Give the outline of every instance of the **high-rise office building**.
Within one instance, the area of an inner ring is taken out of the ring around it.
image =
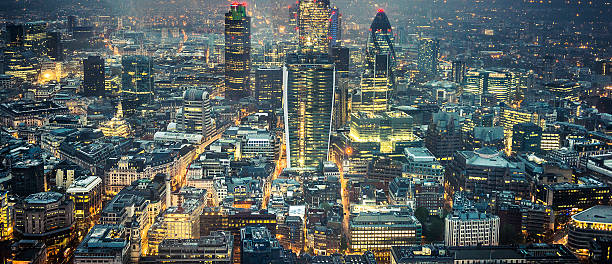
[[[454,60],[452,63],[452,81],[457,83],[459,84],[463,83],[467,69],[465,61],[461,60]]]
[[[327,161],[334,99],[335,85],[335,77],[334,64],[326,54],[316,55],[292,54],[288,56],[284,72],[284,95],[285,141],[287,145],[286,149],[288,167],[314,167],[321,161]]]
[[[212,137],[214,133],[215,127],[211,115],[211,108],[209,95],[206,91],[199,89],[189,89],[183,93],[183,105],[179,120],[183,130],[190,133],[198,133],[202,135],[206,138]]]
[[[9,200],[8,191],[2,190],[0,193],[0,241],[8,240],[12,238],[14,221],[13,218],[12,209],[9,205]]]
[[[301,52],[308,53],[328,53],[330,46],[330,38],[329,34],[330,30],[330,16],[331,12],[329,0],[299,0],[297,16],[298,38],[298,48]]]
[[[520,123],[513,126],[512,141],[512,152],[535,152],[540,151],[541,142],[542,138],[542,128],[532,123]]]
[[[42,56],[46,55],[47,29],[47,23],[42,21],[36,22],[31,22],[23,24],[23,45],[26,49],[31,51],[37,55]]]
[[[371,71],[390,71],[395,66],[396,56],[394,46],[394,37],[390,23],[386,14],[382,9],[379,9],[371,24],[366,50],[366,68]],[[375,70],[377,63],[377,55],[388,55],[388,60],[387,69],[383,69],[379,68]]]
[[[122,59],[123,74],[122,72],[122,88],[121,92],[127,97],[133,97],[137,98],[139,104],[149,103],[153,97],[153,82],[154,82],[152,65],[153,63],[151,58],[144,56],[134,55],[132,56],[124,56]]]
[[[330,47],[334,47],[340,44],[341,38],[342,27],[341,22],[341,15],[337,7],[333,7],[332,9],[331,7],[330,22],[329,31]]]
[[[255,96],[260,107],[260,109],[276,109],[282,107],[282,92],[283,78],[282,80],[283,73],[282,68],[258,68],[255,73]]]
[[[251,49],[251,31],[250,27],[251,19],[246,12],[246,4],[242,3],[232,3],[230,7],[230,11],[225,14],[225,71],[226,85],[225,94],[226,98],[232,101],[237,101],[249,95],[251,57],[250,59]]]
[[[349,69],[350,61],[350,57],[349,48],[341,46],[335,46],[331,48],[331,56],[333,57],[335,66],[337,72],[342,73],[348,73]]]
[[[438,64],[439,46],[439,40],[432,38],[424,38],[420,40],[418,52],[418,68],[421,73],[428,76],[435,76],[437,73]]]
[[[56,31],[52,32],[48,32],[47,37],[47,55],[55,61],[63,61],[64,57],[63,50],[63,45],[61,41],[61,33]]]
[[[78,20],[76,16],[72,15],[71,15],[67,17],[67,22],[66,27],[68,31],[68,32],[72,32],[73,28],[77,26],[78,26]]]
[[[389,56],[384,54],[375,55],[372,69],[367,71],[362,75],[361,80],[360,91],[356,93],[352,96],[352,112],[363,112],[374,113],[383,112],[388,111],[389,95],[391,84],[390,71],[389,64],[390,66]]]
[[[469,71],[464,74],[463,91],[465,93],[469,93],[474,95],[474,104],[479,105],[483,104],[483,97],[488,96],[494,98],[497,103],[503,102],[508,104],[512,96],[512,74],[509,72],[482,70],[475,71]]]
[[[88,58],[83,60],[83,71],[84,75],[83,82],[83,94],[86,96],[105,97],[105,77],[104,60],[99,56],[89,56]]]

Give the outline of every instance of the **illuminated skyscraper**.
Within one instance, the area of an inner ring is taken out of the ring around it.
[[[475,100],[474,104],[479,105],[483,104],[483,97],[488,95],[495,99],[498,103],[503,102],[508,103],[512,92],[511,86],[512,82],[512,74],[508,72],[495,71],[479,70],[477,71],[470,71],[465,74],[463,90],[464,93],[470,93],[474,95]]]
[[[452,81],[457,83],[459,84],[463,83],[465,77],[466,71],[466,64],[464,61],[460,60],[456,60],[452,62]]]
[[[375,55],[375,60],[373,64],[373,68],[371,70],[367,70],[362,76],[361,81],[361,88],[359,92],[353,95],[352,102],[352,112],[363,112],[374,113],[387,111],[388,107],[389,93],[391,84],[389,62],[390,56],[383,54]]]
[[[437,73],[438,62],[439,46],[439,40],[431,38],[422,38],[419,45],[418,56],[418,68],[421,73],[428,76],[435,76]]]
[[[301,52],[328,53],[330,45],[330,28],[331,12],[329,0],[299,0],[298,7],[298,18],[297,22],[298,32],[298,47]]]
[[[83,60],[83,71],[84,75],[83,82],[83,94],[86,96],[98,96],[102,97],[105,96],[105,83],[104,60],[99,56],[89,56],[88,58]]]
[[[251,44],[250,40],[251,36],[250,29],[251,18],[246,14],[246,4],[242,3],[232,3],[230,7],[230,11],[225,14],[225,58],[226,98],[232,101],[237,101],[249,95],[250,76],[249,78],[251,60],[250,56],[251,52]]]
[[[33,52],[38,55],[46,55],[47,49],[46,50],[47,44],[47,23],[40,21],[38,22],[30,22],[23,25],[23,46],[27,49]]]
[[[153,96],[153,78],[152,61],[150,58],[143,56],[124,56],[122,59],[123,74],[122,72],[122,91],[127,97],[134,96],[137,98],[139,103],[149,102]]]
[[[389,92],[393,82],[393,68],[395,65],[395,51],[393,45],[393,35],[391,26],[387,17],[383,10],[379,9],[370,27],[370,35],[367,43],[366,52],[366,69],[361,78],[361,90],[353,96],[353,103],[352,108],[353,112],[361,111],[370,113],[383,112],[388,110],[388,102]]]
[[[391,25],[383,9],[379,9],[371,25],[366,49],[367,69],[371,71],[375,71],[374,69],[376,65],[377,55],[388,55],[389,59],[388,69],[392,69],[395,65],[396,56],[393,44],[394,38]]]
[[[329,33],[330,45],[332,47],[334,47],[340,44],[339,41],[341,41],[341,15],[337,7],[331,8],[330,23]]]
[[[286,151],[288,162],[288,167],[314,167],[321,161],[327,160],[335,89],[335,77],[334,64],[327,55],[319,55],[289,54],[283,76],[285,132]]]

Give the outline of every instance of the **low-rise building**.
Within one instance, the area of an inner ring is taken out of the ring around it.
[[[439,264],[446,263],[450,264],[473,263],[549,263],[577,264],[580,263],[576,257],[572,252],[562,245],[542,244],[528,244],[530,245],[508,246],[484,246],[462,247],[450,247],[439,245],[407,246],[393,246],[391,254],[391,263],[396,264],[413,264],[434,263]]]
[[[421,243],[422,229],[421,223],[411,214],[407,212],[363,212],[351,217],[349,224],[349,247],[352,252],[362,252],[371,251],[376,257],[376,261],[382,261],[385,263],[389,261],[390,251],[392,246],[401,245],[417,245]]]
[[[78,264],[99,263],[118,264],[128,263],[128,253],[130,244],[127,238],[126,230],[120,225],[95,225],[77,248],[74,255],[74,263]]]
[[[572,216],[569,224],[568,241],[568,247],[581,255],[588,255],[589,243],[595,238],[604,238],[602,237],[612,238],[612,206],[608,206],[598,205]]]

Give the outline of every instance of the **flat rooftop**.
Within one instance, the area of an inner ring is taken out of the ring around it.
[[[25,200],[28,204],[46,204],[56,202],[60,200],[63,196],[61,193],[53,192],[39,192],[41,193],[37,193],[29,195]]]
[[[612,206],[599,205],[590,208],[571,217],[573,220],[585,222],[612,224]]]

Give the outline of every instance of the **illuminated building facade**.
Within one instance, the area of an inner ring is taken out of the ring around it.
[[[54,192],[43,192],[30,195],[21,202],[15,205],[15,227],[16,235],[24,239],[36,240],[43,241],[47,247],[47,255],[50,262],[54,262],[63,257],[64,250],[74,238],[74,203],[62,194]]]
[[[215,128],[211,114],[211,106],[208,92],[201,89],[189,89],[183,93],[183,105],[180,113],[179,122],[183,131],[190,133],[196,133],[201,134],[204,138],[208,138],[214,136]]]
[[[74,216],[78,227],[83,227],[88,229],[90,226],[89,224],[93,222],[102,210],[102,179],[96,176],[87,176],[76,179],[66,191],[68,198],[74,202]]]
[[[233,251],[233,236],[227,232],[219,231],[215,231],[208,236],[197,239],[165,239],[159,246],[159,251],[154,263],[200,263],[223,264],[228,264],[232,263]]]
[[[373,67],[371,71],[366,71],[361,78],[360,91],[356,93],[352,96],[352,112],[363,112],[374,113],[383,112],[388,110],[391,82],[391,68],[389,68],[390,63],[388,55],[376,55],[373,63]]]
[[[512,138],[513,129],[514,125],[521,123],[533,123],[542,127],[544,127],[543,120],[542,123],[537,112],[533,112],[517,109],[507,108],[503,108],[500,119],[500,124],[504,129],[504,133],[507,140]]]
[[[507,103],[511,101],[512,92],[512,74],[509,72],[482,70],[477,70],[473,71],[468,71],[465,75],[463,85],[463,92],[473,94],[475,99],[474,104],[477,105],[483,105],[483,97],[488,96],[492,96],[499,103],[503,102]]]
[[[494,193],[504,191],[513,191],[517,197],[528,198],[530,194],[530,185],[525,176],[524,170],[516,163],[508,160],[497,151],[490,148],[483,148],[473,151],[456,151],[454,158],[448,167],[446,178],[450,185],[471,194],[470,198],[480,198],[494,195]]]
[[[14,225],[12,209],[9,206],[8,191],[0,191],[0,241],[4,241],[12,238]]]
[[[327,161],[331,130],[335,85],[335,77],[334,64],[327,55],[316,56],[299,54],[290,54],[284,72],[284,95],[285,141],[288,167],[302,168],[309,167],[314,167],[321,161]]]
[[[104,136],[109,137],[121,137],[128,138],[131,134],[131,130],[129,125],[125,119],[123,119],[123,112],[122,103],[120,102],[117,108],[117,112],[113,118],[107,122],[103,123],[100,127],[100,129],[104,135]]]
[[[545,84],[545,88],[551,92],[555,96],[557,100],[561,100],[578,101],[580,93],[585,90],[581,84],[577,82],[573,82],[568,80],[558,80]]]
[[[417,63],[419,71],[423,74],[427,76],[435,76],[438,71],[439,39],[429,38],[422,38],[419,43]]]
[[[127,97],[135,97],[140,104],[149,103],[153,98],[153,84],[154,80],[153,75],[153,67],[152,69],[153,62],[151,58],[139,55],[123,56],[121,61],[123,70],[121,84],[122,85],[121,92]]]
[[[612,213],[612,206],[597,205],[572,216],[569,224],[568,241],[568,247],[581,255],[588,255],[589,243],[595,238],[612,238]]]
[[[360,252],[371,251],[376,257],[377,262],[384,263],[389,263],[390,250],[392,246],[402,246],[419,245],[421,242],[422,228],[421,224],[412,214],[405,212],[374,212],[368,213],[362,212],[355,216],[351,217],[349,224],[349,249],[354,252]]]
[[[329,31],[330,47],[334,47],[340,44],[342,33],[341,15],[337,7],[333,7],[332,9],[331,7],[330,22]]]
[[[541,147],[542,135],[542,128],[532,123],[521,123],[513,126],[512,147],[512,152],[536,152],[540,151]]]
[[[251,63],[251,17],[247,16],[246,8],[246,4],[242,3],[232,3],[229,11],[225,15],[225,76],[226,80],[225,98],[233,101],[237,101],[249,95],[250,87],[250,76],[249,78]]]
[[[83,71],[84,75],[83,80],[83,93],[85,96],[89,96],[104,97],[106,92],[105,85],[105,78],[104,59],[99,56],[90,56],[83,60]]]
[[[569,182],[538,186],[536,198],[542,203],[552,208],[556,216],[568,214],[572,212],[584,210],[597,205],[605,205],[609,203],[610,197],[610,189],[608,185],[592,178],[586,178],[582,177],[578,179],[577,183],[569,183]]]
[[[452,81],[461,85],[464,81],[467,69],[465,61],[461,60],[454,60],[452,63]]]
[[[423,180],[428,179],[434,180],[440,184],[444,184],[444,176],[445,170],[443,166],[437,161],[435,156],[425,147],[419,147],[417,148],[413,147],[404,149],[405,159],[405,165],[403,171],[403,176],[413,179],[419,179]]]
[[[282,88],[283,84],[283,72],[282,68],[258,68],[255,73],[255,96],[259,105],[263,109],[277,109],[282,107],[282,100],[283,92]]]
[[[370,161],[377,156],[386,156],[394,154],[401,154],[404,147],[414,146],[421,144],[420,139],[412,133],[412,127],[413,121],[412,117],[402,112],[395,111],[376,114],[363,112],[357,113],[352,113],[350,123],[349,121],[350,133],[343,139],[345,147],[341,150],[344,162],[345,171],[352,174],[366,175]]]
[[[310,53],[327,54],[329,51],[331,38],[330,34],[331,15],[330,0],[299,0],[297,16],[298,38],[298,47],[300,52],[305,53]]]
[[[38,64],[35,59],[31,56],[26,56],[23,51],[25,49],[18,47],[5,48],[3,53],[4,57],[4,74],[10,75],[28,82],[34,83],[37,79],[39,73]]]
[[[389,102],[390,91],[393,81],[393,70],[396,64],[396,56],[393,44],[394,39],[392,29],[388,19],[383,10],[379,9],[371,25],[366,50],[366,69],[361,78],[360,91],[353,95],[352,102],[352,111],[357,112],[361,111],[373,113],[387,111]]]
[[[33,52],[38,55],[42,56],[47,55],[47,23],[43,21],[39,21],[35,22],[30,22],[23,24],[23,37],[22,44],[24,48]]]
[[[456,193],[453,199],[453,209],[452,213],[448,214],[445,219],[445,235],[444,242],[445,246],[495,246],[499,244],[500,220],[498,216],[480,212],[476,208],[473,202],[462,193]]]

